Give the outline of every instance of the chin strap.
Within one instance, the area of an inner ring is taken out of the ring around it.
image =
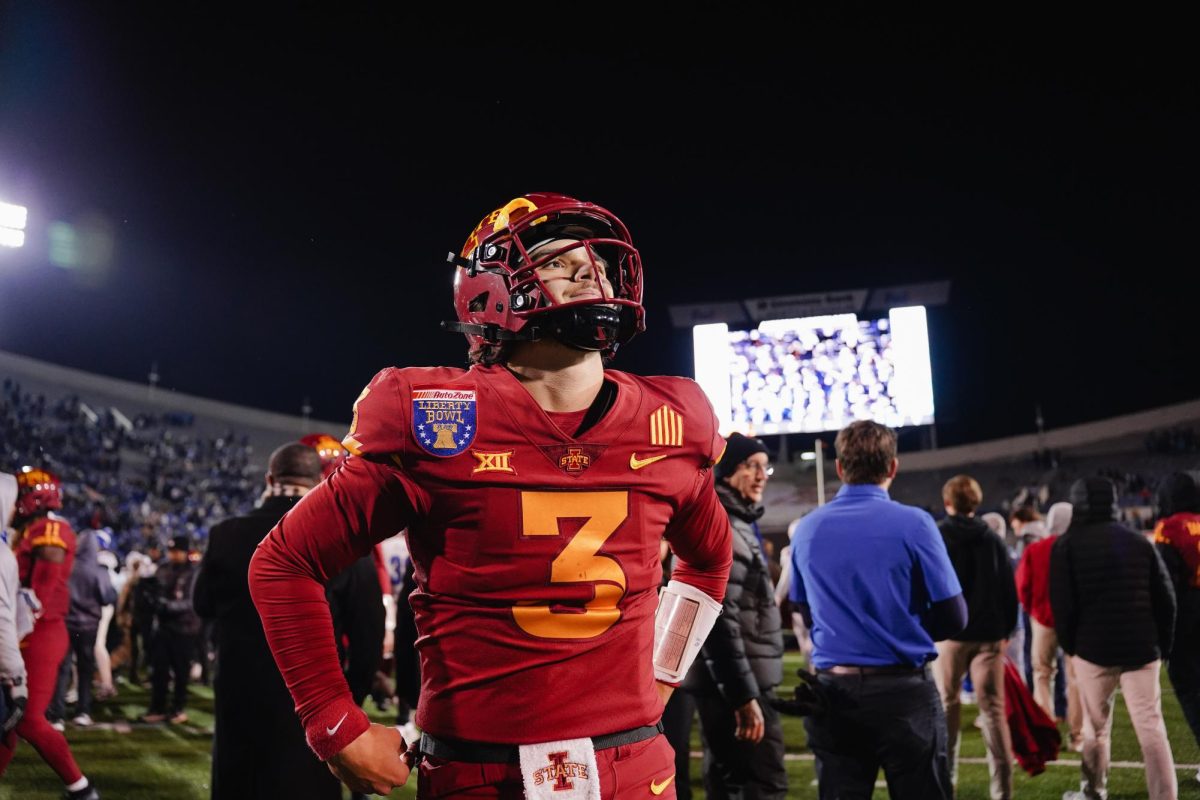
[[[478,324],[455,321],[443,321],[440,326],[443,330],[481,337],[486,341],[493,344],[510,341],[534,341],[542,338],[542,329],[535,325],[527,325],[519,332],[511,332],[494,323]]]
[[[512,332],[494,323],[472,323],[457,321],[442,321],[441,329],[479,337],[492,344],[520,341],[535,341],[550,336],[567,345],[584,351],[597,351],[612,347],[616,339],[620,322],[619,313],[610,308],[594,305],[541,314],[537,324],[531,323],[526,325],[518,332]]]

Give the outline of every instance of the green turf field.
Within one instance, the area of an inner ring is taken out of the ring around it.
[[[79,730],[68,725],[67,735],[80,766],[92,778],[107,800],[141,800],[150,799],[190,800],[209,797],[210,744],[212,693],[205,686],[193,687],[189,723],[182,726],[145,726],[129,722],[145,711],[148,691],[122,684],[120,697],[96,705],[97,729]],[[60,797],[61,787],[53,774],[27,745],[22,744],[8,773],[0,782],[0,800],[49,800]],[[1164,675],[1164,709],[1176,762],[1191,768],[1179,767],[1180,798],[1200,798],[1200,784],[1194,778],[1200,755]],[[963,736],[958,798],[985,800],[988,796],[984,747],[979,731],[973,725],[975,706],[965,706]],[[1016,768],[1016,797],[1023,799],[1059,798],[1068,789],[1078,788],[1078,755],[1066,752],[1060,759],[1064,766],[1053,765],[1035,779]],[[786,718],[785,731],[789,755],[790,797],[817,798],[813,763],[805,747],[805,736],[799,719]],[[1110,773],[1110,800],[1131,800],[1148,797],[1141,768],[1114,766]],[[1122,702],[1118,702],[1113,738],[1112,762],[1140,762],[1140,754]],[[704,797],[699,778],[700,762],[694,757],[692,776],[695,797]],[[392,793],[394,798],[413,798],[413,786]],[[798,657],[788,654],[788,673],[793,672]],[[876,791],[876,798],[886,798],[885,788]],[[698,735],[693,737],[693,750],[699,750]],[[387,723],[386,715],[372,715]]]

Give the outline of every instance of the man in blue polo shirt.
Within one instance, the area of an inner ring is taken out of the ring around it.
[[[921,800],[952,797],[944,711],[927,663],[938,656],[933,643],[963,630],[967,617],[962,590],[937,527],[927,512],[891,501],[887,491],[898,470],[895,432],[872,421],[857,421],[841,431],[836,438],[837,472],[844,485],[832,502],[801,519],[794,533],[791,558],[792,580],[791,597],[812,631],[813,663],[827,701],[826,711],[804,718],[809,747],[815,753],[820,798],[870,798],[880,766],[884,771],[891,798]]]

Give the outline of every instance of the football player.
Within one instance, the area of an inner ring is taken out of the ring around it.
[[[59,667],[68,650],[69,640],[65,622],[70,600],[68,580],[73,565],[76,547],[75,533],[68,521],[51,512],[62,508],[62,488],[58,477],[45,470],[26,466],[16,475],[18,490],[13,527],[16,531],[14,548],[21,585],[34,591],[42,606],[42,614],[20,645],[27,672],[28,698],[24,715],[15,730],[0,740],[0,777],[4,774],[15,753],[17,735],[29,742],[64,782],[69,800],[94,800],[100,797],[77,765],[62,733],[54,729],[46,718],[45,712],[55,689]]]
[[[664,700],[686,672],[719,612],[731,561],[730,523],[715,495],[711,469],[724,447],[711,406],[695,383],[677,377],[638,377],[605,368],[605,361],[644,327],[641,260],[624,224],[611,211],[561,194],[540,193],[518,197],[484,218],[452,261],[457,321],[443,325],[468,337],[470,368],[386,368],[373,378],[355,402],[352,426],[343,441],[352,456],[297,505],[262,542],[249,570],[252,592],[271,646],[314,750],[351,789],[384,793],[406,781],[410,766],[419,762],[418,796],[674,797],[674,755],[659,726]],[[416,722],[424,732],[419,743],[406,743],[394,729],[372,724],[351,699],[337,662],[322,583],[388,536],[405,528],[418,586],[410,598],[417,626],[422,685]],[[660,542],[666,536],[678,563],[660,601]]]

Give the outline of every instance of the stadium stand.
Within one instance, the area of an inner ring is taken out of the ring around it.
[[[248,510],[257,498],[267,455],[279,444],[313,431],[344,431],[346,423],[306,419],[251,409],[90,374],[0,352],[0,470],[11,472],[27,464],[45,466],[64,480],[65,500],[64,515],[79,527],[111,527],[121,553],[141,545],[147,537],[163,540],[179,532],[203,542],[210,524]]]

